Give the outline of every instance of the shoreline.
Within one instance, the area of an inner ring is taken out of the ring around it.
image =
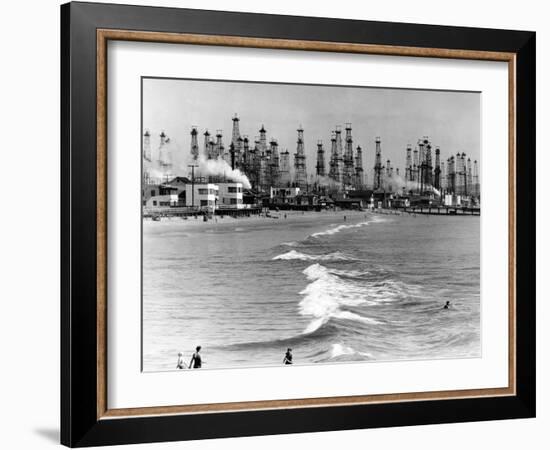
[[[332,218],[337,219],[343,222],[348,219],[353,220],[360,218],[364,218],[373,217],[381,215],[396,215],[382,212],[374,212],[369,210],[361,211],[350,210],[322,211],[297,211],[289,210],[287,211],[270,211],[267,215],[263,213],[255,215],[236,217],[224,215],[215,216],[211,219],[204,221],[202,216],[198,215],[195,219],[192,215],[186,219],[174,216],[170,217],[162,217],[160,221],[155,221],[150,218],[142,217],[142,223],[144,227],[150,228],[164,224],[180,224],[186,227],[213,226],[227,224],[251,223],[255,222],[284,224],[290,221],[294,222],[302,220]]]

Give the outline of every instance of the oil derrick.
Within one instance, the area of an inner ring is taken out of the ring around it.
[[[159,155],[159,165],[161,170],[163,174],[163,181],[167,180],[171,177],[172,165],[171,155],[170,151],[167,147],[167,145],[171,140],[166,136],[164,132],[161,132],[160,136]]]
[[[431,144],[426,136],[421,140],[419,142],[419,155],[420,163],[419,172],[420,190],[420,194],[423,194],[431,192],[431,188],[433,181],[433,170],[432,163]]]
[[[471,195],[473,194],[472,177],[472,167],[471,160],[469,157],[467,160],[467,166],[466,170],[467,174],[466,181],[466,195]]]
[[[245,155],[245,173],[249,179],[250,183],[253,188],[258,189],[259,185],[259,158],[258,141],[255,141],[255,144],[253,148],[249,148],[249,140],[246,136],[243,143]]]
[[[205,130],[204,135],[204,153],[208,158],[209,156],[209,148],[210,138],[210,134],[208,130]]]
[[[261,183],[261,162],[262,158],[261,156],[259,147],[260,143],[257,137],[254,142],[254,149],[250,151],[252,152],[251,159],[251,175],[254,180],[254,185],[257,189],[261,189],[260,181]]]
[[[247,136],[243,136],[242,141],[243,142],[242,147],[241,163],[240,170],[243,171],[250,179],[251,165],[251,154],[249,146],[249,141]]]
[[[300,126],[297,131],[298,133],[297,145],[297,149],[294,157],[295,179],[295,184],[302,189],[305,189],[307,186],[307,180],[305,158],[304,145],[303,128]]]
[[[243,168],[244,146],[244,141],[243,137],[240,136],[237,138],[237,142],[236,147],[233,143],[230,145],[234,146],[235,162],[235,169],[239,169],[239,170]]]
[[[331,151],[329,165],[329,177],[332,179],[336,180],[337,178],[337,165],[336,142],[336,137],[335,132],[332,132],[331,137]]]
[[[325,159],[323,145],[322,140],[317,141],[317,156],[316,175],[319,177],[323,177],[326,175],[325,170]]]
[[[386,172],[385,170],[386,175],[385,179],[384,188],[391,192],[392,190],[393,192],[393,167],[391,166],[391,162],[389,158],[386,162]]]
[[[455,175],[455,195],[463,195],[464,189],[464,171],[462,155],[458,152],[456,155],[454,171]]]
[[[345,149],[343,157],[343,184],[346,186],[350,186],[353,184],[354,174],[354,168],[353,145],[352,133],[351,123],[346,123]]]
[[[425,138],[418,140],[418,155],[419,163],[417,167],[418,173],[418,177],[419,187],[418,192],[421,196],[423,194],[426,187],[426,148],[425,144],[429,141]]]
[[[380,137],[376,137],[375,142],[375,160],[374,171],[373,190],[377,190],[382,188],[383,175],[382,171],[383,171],[381,151],[381,142]]]
[[[412,169],[413,171],[412,162],[412,148],[410,144],[408,144],[406,149],[406,153],[405,174],[405,180],[407,181],[411,181],[413,180],[412,175]]]
[[[159,156],[159,165],[163,171],[169,170],[171,167],[171,156],[167,146],[170,140],[162,130],[160,135]]]
[[[268,189],[268,182],[267,165],[268,161],[265,155],[263,156],[260,154],[258,158],[259,164],[259,169],[258,182],[260,189],[260,190],[265,191]]]
[[[225,160],[229,163],[229,158],[226,158],[226,156],[224,153],[224,147],[222,141],[222,130],[217,130],[216,133],[216,141],[214,145],[214,151],[215,159],[221,158]]]
[[[473,173],[473,187],[474,193],[472,194],[476,197],[480,197],[480,190],[479,179],[478,168],[478,164],[477,160],[474,160]]]
[[[260,154],[263,156],[267,151],[268,150],[267,145],[266,131],[263,124],[262,125],[262,126],[260,130],[259,129],[260,134],[259,145]]]
[[[442,194],[447,188],[447,183],[446,176],[445,165],[444,161],[440,161],[440,190]]]
[[[290,172],[290,154],[288,150],[286,150],[280,153],[280,187],[289,187],[291,183]]]
[[[433,177],[432,150],[431,152],[432,147],[430,142],[426,138],[424,141],[425,150],[424,159],[424,171],[423,169],[424,177],[424,188],[425,192],[429,193],[432,191]]]
[[[468,191],[467,183],[467,179],[466,158],[466,154],[462,152],[461,157],[461,179],[463,187],[462,188],[462,195],[467,195],[467,189]]]
[[[211,138],[208,144],[208,159],[217,159],[216,149],[215,145],[215,141],[212,139]]]
[[[143,158],[147,161],[151,162],[152,158],[151,153],[150,134],[148,130],[146,130],[143,136]]]
[[[240,120],[237,115],[236,112],[232,119],[233,123],[232,130],[232,137],[231,142],[233,145],[236,150],[238,147],[238,141],[241,137],[239,128],[239,124]]]
[[[235,147],[231,141],[229,148],[229,164],[232,170],[236,169],[235,168],[236,162]]]
[[[192,158],[193,161],[196,161],[198,159],[199,153],[198,139],[197,138],[198,134],[197,127],[193,126],[191,132],[191,146],[190,151]]]
[[[454,195],[456,192],[456,185],[455,162],[455,158],[456,157],[452,156],[447,160],[447,191],[452,194]]]
[[[440,148],[436,146],[435,153],[435,165],[434,176],[434,180],[433,184],[436,189],[441,189],[441,177],[440,156]]]
[[[364,185],[363,162],[362,148],[359,145],[356,150],[355,165],[355,185],[356,189],[361,189]]]
[[[418,174],[419,170],[419,154],[418,149],[416,146],[415,149],[413,153],[413,167],[411,173],[411,181],[413,181],[418,182],[419,180]]]
[[[335,180],[339,183],[343,183],[343,150],[341,134],[341,127],[337,125],[335,130],[336,148],[336,156],[335,160],[336,168],[336,173]]]
[[[262,190],[268,190],[268,176],[269,150],[267,146],[266,130],[263,123],[259,132],[260,134],[258,143],[259,173],[258,180],[259,178],[259,185]]]
[[[273,137],[270,142],[270,158],[268,162],[268,179],[270,187],[279,187],[280,171],[279,160],[278,143]]]
[[[215,150],[215,144],[213,140],[212,140],[210,136],[211,136],[208,130],[206,130],[204,134],[204,152],[207,158],[210,159],[216,159]]]

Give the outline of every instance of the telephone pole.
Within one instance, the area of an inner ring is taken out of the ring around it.
[[[191,191],[192,197],[192,205],[190,206],[194,207],[194,168],[197,167],[198,167],[198,165],[194,165],[192,164],[187,166],[190,167],[192,172],[191,178],[192,188],[192,193]]]

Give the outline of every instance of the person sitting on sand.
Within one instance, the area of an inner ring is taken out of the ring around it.
[[[184,369],[185,366],[183,358],[183,353],[179,352],[178,354],[177,369]]]
[[[444,305],[443,309],[450,309],[451,305],[450,306],[450,301],[446,301],[445,305]]]
[[[201,368],[202,364],[202,359],[200,354],[201,346],[197,346],[196,348],[196,352],[194,353],[193,354],[189,364],[189,368],[193,368],[196,369]]]
[[[293,364],[292,359],[293,359],[292,350],[291,348],[287,348],[287,350],[285,356],[283,360],[283,364],[288,365],[289,365]]]

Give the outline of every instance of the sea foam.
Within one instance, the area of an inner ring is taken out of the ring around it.
[[[310,237],[330,236],[345,230],[364,227],[372,223],[382,222],[387,221],[384,219],[377,216],[371,219],[366,221],[353,224],[342,224],[332,228],[330,228],[324,231],[313,233]]]
[[[316,263],[306,268],[303,272],[311,282],[299,293],[304,296],[299,305],[299,311],[301,315],[314,317],[303,333],[312,333],[332,318],[355,321],[371,325],[381,323],[375,319],[360,315],[350,311],[342,310],[341,307],[352,306],[358,306],[364,304],[373,304],[367,299],[365,288],[345,280],[341,278],[322,265]]]
[[[356,351],[356,350],[348,346],[338,343],[332,345],[331,354],[331,358],[335,358],[340,356],[353,355],[357,354],[363,356],[367,358],[372,358],[373,356],[369,353]]]
[[[314,261],[352,261],[355,259],[341,252],[335,252],[327,254],[318,255],[314,255],[302,253],[295,250],[291,250],[285,253],[275,256],[272,260],[291,260]]]

